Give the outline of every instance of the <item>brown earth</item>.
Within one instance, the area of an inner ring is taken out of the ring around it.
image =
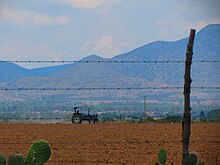
[[[85,124],[80,125],[66,124],[35,124],[25,123],[21,124],[15,123],[0,123],[0,151],[7,157],[11,154],[20,153],[25,155],[32,142],[43,139],[49,142],[52,148],[52,155],[47,165],[63,165],[78,164],[82,165],[87,164],[111,164],[154,165],[157,159],[157,153],[160,148],[165,148],[168,152],[168,157],[167,164],[169,165],[173,160],[177,165],[181,165],[181,152],[182,148],[181,139],[181,124],[155,124],[151,123],[145,124],[97,124],[93,125]],[[220,165],[220,124],[192,124],[190,150],[198,153],[200,161],[204,161],[206,165]]]

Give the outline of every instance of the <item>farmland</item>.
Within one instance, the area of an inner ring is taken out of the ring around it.
[[[173,161],[177,164],[181,164],[181,151],[182,147],[181,138],[181,124],[146,123],[140,124],[125,124],[113,123],[89,125],[87,124],[78,125],[57,123],[49,124],[19,123],[0,123],[0,152],[4,153],[6,157],[14,153],[20,153],[25,155],[32,142],[42,139],[46,140],[51,144],[52,150],[52,155],[47,165],[62,164],[66,165],[71,164],[143,164],[150,165],[155,164],[157,157],[157,153],[160,148],[165,148],[168,152],[168,158],[167,163],[169,164]],[[196,124],[192,124],[190,150],[198,153],[200,161],[204,161],[208,165],[215,165],[216,161],[220,164],[220,131],[220,124],[204,124],[198,123]]]

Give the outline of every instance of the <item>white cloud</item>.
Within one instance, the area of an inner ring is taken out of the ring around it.
[[[102,3],[103,3],[103,0],[66,0],[66,2],[76,7],[83,8],[91,8],[96,7]]]
[[[90,54],[96,54],[101,55],[105,57],[111,57],[118,54],[119,53],[115,46],[114,45],[114,38],[111,36],[104,36],[100,38],[96,41],[87,41],[86,43],[86,47],[82,49],[84,51]]]
[[[102,5],[107,4],[115,3],[116,2],[121,1],[119,0],[56,0],[59,2],[63,4],[70,5],[74,7],[81,8],[89,9],[91,8],[95,8]]]
[[[58,16],[52,17],[35,11],[27,10],[20,10],[4,7],[6,8],[0,8],[0,21],[2,22],[11,23],[23,26],[48,26],[61,25],[69,23],[69,18],[65,16]]]
[[[177,7],[177,11],[183,13],[181,12],[185,12],[190,9],[186,6],[184,5],[178,5]]]

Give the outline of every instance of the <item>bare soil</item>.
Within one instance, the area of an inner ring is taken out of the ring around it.
[[[86,124],[77,125],[71,124],[46,124],[20,123],[0,123],[0,150],[7,158],[10,154],[21,153],[25,156],[32,142],[39,140],[45,140],[49,142],[52,148],[52,154],[50,159],[47,164],[50,165],[68,165],[77,164],[81,165],[88,164],[101,165],[108,164],[143,165],[154,165],[157,160],[157,153],[160,148],[165,148],[168,152],[168,156],[167,165],[171,164],[172,160],[177,165],[181,165],[181,153],[182,149],[181,136],[182,129],[181,124],[156,124],[152,123],[140,124],[96,124],[92,125]],[[191,133],[190,151],[195,151],[199,156],[199,160],[204,161],[206,165],[220,165],[220,124],[209,124],[192,124]]]

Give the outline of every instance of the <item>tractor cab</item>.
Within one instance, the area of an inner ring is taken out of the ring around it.
[[[78,113],[82,112],[82,108],[84,107],[74,107],[74,113],[77,114],[75,113],[80,114]]]

